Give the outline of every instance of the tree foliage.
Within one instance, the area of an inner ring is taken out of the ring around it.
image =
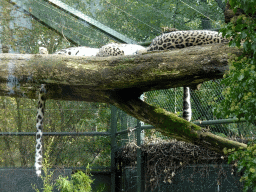
[[[80,192],[78,191],[85,192],[90,192],[92,191],[91,184],[93,181],[90,176],[91,176],[89,172],[89,171],[85,173],[81,171],[79,171],[74,174],[73,174],[71,179],[69,182],[68,177],[64,177],[60,176],[58,180],[57,179],[56,184],[58,187],[62,192]],[[88,171],[89,170],[89,166],[87,166]]]
[[[231,163],[236,162],[233,164],[237,167],[237,171],[240,172],[241,172],[242,170],[243,174],[240,180],[242,182],[244,182],[244,190],[245,192],[249,189],[253,189],[254,192],[256,189],[256,183],[255,185],[256,179],[256,171],[255,169],[256,165],[256,161],[255,157],[256,153],[256,144],[251,143],[251,145],[245,150],[241,150],[235,151],[231,154],[229,155],[228,159],[228,163]]]
[[[239,7],[245,10],[246,15],[241,15],[234,19],[227,26],[221,30],[226,38],[232,37],[232,40],[230,41],[230,45],[240,47],[243,41],[243,54],[238,57],[234,57],[230,61],[230,70],[225,76],[226,78],[222,81],[227,88],[223,91],[225,98],[215,111],[219,112],[219,116],[231,116],[240,118],[245,117],[248,121],[253,123],[255,121],[256,101],[256,84],[255,79],[256,75],[256,71],[255,67],[256,63],[256,36],[255,32],[256,26],[256,19],[249,16],[255,12],[255,9],[250,9],[256,6],[255,1],[245,1],[247,2],[241,0],[237,1],[230,1],[230,4],[234,7],[234,11]]]
[[[174,27],[181,30],[198,29],[202,29],[202,18],[209,18],[214,21],[212,27],[216,28],[220,27],[223,22],[223,13],[214,0],[203,1],[183,0],[184,1],[176,0],[161,0],[157,1],[149,0],[131,0],[127,1],[117,0],[88,0],[84,1],[76,0],[64,0],[65,3],[93,18],[107,26],[130,38],[134,39],[138,42],[142,42],[147,40],[151,40],[161,33],[161,27]],[[100,37],[101,39],[95,38],[99,41],[104,40],[107,44],[106,37]],[[94,31],[89,26],[87,31]]]
[[[230,70],[225,76],[226,78],[222,81],[227,88],[222,92],[225,98],[215,110],[219,116],[223,115],[241,118],[244,117],[249,122],[255,124],[256,108],[256,84],[255,80],[256,74],[256,32],[255,34],[256,26],[256,19],[253,17],[256,12],[256,2],[253,0],[229,0],[232,9],[236,12],[237,8],[243,9],[245,14],[240,15],[231,19],[231,22],[226,27],[221,30],[226,37],[233,37],[229,45],[240,47],[243,41],[243,54],[230,60]],[[228,151],[233,153],[229,155],[229,163],[236,161],[235,165],[238,169],[238,171],[244,171],[240,181],[245,181],[244,192],[251,188],[256,192],[256,170],[255,172],[256,162],[255,156],[256,154],[256,145],[252,142],[246,150]],[[252,136],[256,133],[251,132]]]

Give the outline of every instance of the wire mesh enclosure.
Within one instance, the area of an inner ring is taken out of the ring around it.
[[[101,185],[105,186],[104,191],[197,191],[211,191],[240,191],[243,185],[238,182],[239,176],[232,167],[226,165],[227,158],[216,154],[211,151],[175,141],[162,135],[151,127],[108,104],[76,101],[60,101],[47,100],[44,124],[44,157],[53,169],[58,170],[56,174],[68,175],[77,170],[86,170],[88,163],[95,178],[93,190],[97,192],[97,187]],[[224,25],[224,9],[225,5],[222,1],[214,0],[158,0],[61,0],[11,0],[0,2],[0,53],[17,53],[36,54],[41,46],[47,47],[50,54],[58,50],[72,46],[85,46],[97,48],[109,43],[130,43],[148,46],[152,40],[163,32],[163,28],[176,28],[180,30],[191,30],[204,29],[217,30]],[[23,191],[21,176],[31,177],[34,164],[35,152],[36,111],[37,101],[25,94],[15,96],[15,90],[22,90],[22,86],[12,73],[13,64],[9,66],[9,81],[5,82],[8,88],[8,94],[0,94],[0,185],[1,191],[9,191],[12,174],[17,175],[12,179],[16,181],[18,187],[12,190]],[[202,83],[199,90],[191,90],[192,116],[192,122],[205,127],[213,133],[220,136],[240,140],[251,137],[255,132],[255,125],[244,122],[227,121],[228,117],[216,118],[213,110],[223,98],[222,91],[224,87],[218,79]],[[163,108],[182,118],[183,88],[175,88],[174,89],[158,90],[144,93],[144,101],[149,104]],[[26,190],[33,191],[30,183],[26,183]],[[40,81],[38,87],[32,88],[38,91]]]
[[[50,147],[49,150],[49,155],[56,158],[51,158],[52,163],[58,166],[64,166],[71,167],[82,166],[86,167],[88,163],[100,166],[109,166],[110,161],[109,156],[105,165],[99,162],[96,163],[98,154],[100,154],[107,157],[110,151],[109,137],[95,134],[94,138],[78,134],[72,135],[72,133],[87,132],[101,132],[107,130],[110,125],[110,108],[105,104],[95,104],[83,102],[71,102],[49,101],[47,104],[46,115],[45,130],[52,133],[45,136],[44,145]],[[26,107],[29,106],[33,106],[33,101],[26,99],[14,99],[6,97],[8,98],[2,98],[2,109],[1,111],[3,116],[9,113],[8,118],[4,118],[2,123],[5,125],[2,129],[2,138],[4,149],[1,164],[5,167],[32,167],[34,163],[34,137],[35,117],[36,110]],[[12,106],[16,108],[14,114],[10,110]],[[16,135],[11,135],[7,133],[18,132]],[[101,117],[101,113],[104,114],[105,117]],[[26,131],[28,133],[34,133],[25,135]],[[49,149],[46,146],[45,152]],[[100,141],[96,140],[100,137]],[[17,126],[17,120],[19,123]],[[88,154],[85,156],[82,154]]]
[[[212,80],[214,81],[209,81],[202,84],[201,85],[199,90],[192,90],[191,93],[192,117],[191,121],[195,123],[203,121],[216,120],[209,124],[204,126],[211,130],[210,131],[218,135],[226,137],[245,137],[249,138],[255,131],[255,126],[242,121],[238,123],[234,123],[227,121],[220,121],[222,120],[217,118],[213,112],[214,107],[217,107],[219,102],[223,100],[224,98],[222,94],[224,87],[221,83],[221,80]],[[183,90],[182,88],[181,88],[177,88],[173,89],[156,91],[145,93],[146,99],[145,101],[155,106],[161,107],[168,111],[172,112],[176,114],[180,117],[182,117]],[[223,119],[227,119],[224,116]]]

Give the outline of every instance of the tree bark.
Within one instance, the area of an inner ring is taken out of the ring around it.
[[[164,135],[195,144],[206,147],[222,154],[224,148],[233,148],[246,147],[246,145],[217,136],[163,109],[154,107],[138,99],[139,96],[144,92],[175,87],[187,86],[194,87],[200,83],[212,79],[221,78],[228,68],[228,54],[233,54],[240,55],[243,51],[236,48],[230,48],[224,44],[213,44],[211,45],[199,46],[169,51],[165,51],[132,56],[106,57],[84,57],[53,55],[24,55],[0,54],[0,95],[17,97],[21,95],[30,98],[36,98],[36,90],[38,90],[40,84],[47,84],[47,99],[70,100],[80,100],[92,102],[103,102],[113,104],[134,117],[154,126]]]

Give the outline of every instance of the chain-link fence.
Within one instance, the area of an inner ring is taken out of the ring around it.
[[[244,185],[238,181],[241,175],[236,172],[236,168],[227,164],[227,156],[221,156],[210,150],[176,141],[162,135],[151,128],[142,125],[143,132],[138,131],[138,124],[131,118],[135,127],[130,127],[127,135],[120,131],[119,140],[120,147],[116,152],[116,157],[117,177],[121,178],[116,191],[132,191],[140,189],[147,191],[214,191],[241,191]],[[220,136],[241,141],[245,138],[250,139],[255,131],[255,126],[244,122],[231,123],[230,119],[216,119],[213,112],[213,107],[216,107],[223,98],[222,93],[223,87],[219,80],[214,80],[202,84],[199,90],[193,90],[191,93],[191,98],[193,115],[192,122],[201,122],[210,131]],[[148,103],[165,109],[182,117],[183,95],[183,88],[154,91],[144,93],[144,100]],[[138,133],[143,141],[138,143]],[[126,118],[121,116],[122,112],[120,111],[120,120]],[[127,141],[125,143],[120,141]]]
[[[224,22],[224,11],[225,4],[220,1],[213,1],[209,2],[204,0],[199,1],[185,0],[156,1],[148,0],[131,1],[111,0],[72,0],[52,1],[48,2],[43,0],[13,0],[9,1],[2,1],[0,5],[2,7],[1,12],[1,26],[3,26],[1,32],[1,44],[10,48],[9,52],[24,53],[38,53],[38,46],[46,46],[50,53],[69,46],[80,45],[98,48],[110,42],[136,43],[140,43],[144,44],[162,33],[162,27],[176,28],[180,30],[185,30],[208,29],[215,30],[220,28]]]
[[[208,124],[204,125],[207,128],[212,132],[218,135],[226,137],[243,137],[250,138],[255,131],[255,126],[242,121],[234,123],[231,121],[225,121],[226,117],[222,117],[222,119],[217,119],[213,112],[213,108],[218,106],[218,105],[224,98],[222,92],[224,87],[221,83],[221,80],[214,80],[203,83],[198,90],[191,90],[191,99],[192,113],[192,117],[191,122],[198,123],[204,121],[215,120]],[[155,106],[161,107],[171,112],[176,113],[180,117],[182,117],[183,88],[177,88],[175,89],[164,90],[158,91],[154,91],[146,93],[146,102]]]
[[[110,110],[108,104],[103,104],[80,102],[47,101],[45,115],[45,124],[44,131],[48,133],[44,137],[45,152],[49,151],[50,161],[57,166],[76,167],[87,166],[88,163],[95,166],[109,166],[110,161],[109,157],[110,148],[108,135],[100,135],[92,137],[76,134],[80,132],[94,132],[99,133],[109,129],[110,123]],[[2,97],[1,100],[1,114],[2,118],[1,129],[2,135],[1,137],[3,150],[1,150],[3,159],[0,163],[2,167],[32,167],[34,163],[35,137],[35,127],[36,101],[25,99]],[[100,154],[105,160],[104,163],[99,161],[96,157]]]
[[[98,103],[77,102],[47,101],[45,115],[45,122],[44,151],[49,153],[49,160],[54,168],[61,169],[65,168],[78,169],[85,169],[89,162],[94,171],[109,171],[111,165],[111,120],[111,109],[109,105]],[[35,140],[34,134],[35,130],[35,123],[36,101],[25,99],[5,97],[1,97],[1,114],[2,118],[1,129],[1,159],[0,166],[3,168],[10,168],[33,167],[34,164]],[[202,120],[201,121],[214,119],[211,107],[221,100],[221,94],[222,86],[220,86],[219,81],[211,81],[203,84],[200,89],[196,91],[192,91],[192,101],[193,116],[192,121]],[[167,90],[153,91],[145,93],[145,101],[153,105],[164,108],[181,116],[182,112],[182,88],[176,88]],[[136,119],[126,114],[121,110],[117,110],[116,115],[116,148],[112,148],[115,150],[135,144],[136,146],[137,136],[136,131],[137,123]],[[252,131],[254,131],[254,126],[242,126],[246,123],[234,123],[228,124],[207,125],[211,131],[226,137],[231,135],[231,131],[236,137],[241,136],[246,137]],[[127,191],[131,190],[136,186],[136,177],[137,162],[135,154],[135,159],[126,159],[127,163],[121,158],[124,171],[123,176],[124,187],[128,187]],[[170,139],[151,129],[145,129],[143,137],[155,140],[158,143],[157,139],[166,140]],[[131,174],[135,174],[133,184],[132,177],[127,177]],[[84,135],[85,132],[93,135]],[[198,101],[193,98],[200,98]],[[138,148],[131,148],[136,151]],[[159,185],[160,189],[162,189],[162,185]],[[107,131],[109,134],[104,135]]]
[[[55,1],[33,0],[0,1],[0,25],[1,53],[38,53],[38,47],[44,46],[52,53],[63,48],[80,45],[98,48],[110,42],[139,43],[146,46],[152,39],[161,34],[163,27],[172,27],[182,30],[208,29],[215,30],[221,27],[224,22],[223,12],[225,5],[220,1],[169,0],[171,1],[137,0],[124,1],[120,0],[69,0]],[[99,184],[105,177],[106,191],[110,190],[109,175],[112,174],[112,186],[115,182],[118,191],[131,191],[137,189],[139,176],[143,178],[139,181],[147,184],[143,185],[147,191],[165,191],[169,190],[178,191],[192,191],[198,187],[204,190],[226,191],[228,184],[223,183],[237,183],[230,178],[222,180],[215,177],[211,170],[205,173],[215,178],[211,180],[205,180],[204,184],[194,185],[199,177],[202,182],[202,175],[197,175],[201,172],[193,170],[190,165],[183,174],[175,173],[177,177],[167,178],[165,173],[157,174],[158,182],[153,182],[154,178],[146,177],[142,174],[150,174],[154,171],[165,170],[162,164],[158,164],[158,158],[165,158],[166,154],[164,150],[162,156],[152,153],[150,158],[142,151],[137,152],[141,143],[149,140],[161,149],[161,142],[168,142],[169,138],[164,137],[153,129],[143,129],[143,134],[138,133],[138,121],[118,109],[115,113],[108,104],[97,103],[58,101],[47,101],[46,106],[44,128],[44,151],[52,168],[60,170],[66,170],[65,174],[70,175],[72,171],[79,169],[85,170],[88,163],[98,178],[94,182]],[[21,95],[22,98],[14,98],[7,96],[0,96],[0,152],[1,190],[8,191],[8,186],[17,186],[22,192],[22,185],[30,185],[30,182],[24,182],[24,178],[32,177],[34,170],[26,170],[34,166],[35,146],[35,122],[37,101],[28,99],[25,95]],[[225,124],[221,121],[217,120],[212,111],[213,106],[224,98],[221,94],[223,87],[219,80],[202,83],[201,90],[191,91],[192,115],[192,122],[198,122],[209,120],[216,120],[215,124],[205,125],[211,132],[226,137],[250,137],[251,133],[255,133],[255,126],[247,123],[233,123]],[[144,92],[145,102],[165,109],[182,117],[183,88]],[[132,158],[116,154],[125,149],[133,150]],[[11,95],[15,91],[11,88],[20,86],[18,82],[7,82]],[[188,183],[188,188],[179,188],[179,186],[186,186],[184,178],[189,178],[192,182]],[[174,146],[166,144],[165,150],[170,151]],[[194,178],[190,178],[191,172],[195,173]],[[213,156],[216,161],[222,158]],[[168,163],[169,168],[175,166]],[[139,164],[144,165],[144,173],[143,166],[138,167]],[[138,142],[139,137],[143,142]],[[23,176],[23,180],[18,180]],[[149,187],[151,183],[153,187]]]

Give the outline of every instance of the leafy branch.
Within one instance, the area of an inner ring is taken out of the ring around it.
[[[230,70],[224,75],[225,79],[221,82],[227,87],[223,93],[225,98],[214,111],[220,116],[229,116],[241,118],[244,117],[249,123],[253,123],[255,126],[256,106],[256,84],[255,80],[256,76],[256,32],[255,34],[256,26],[256,20],[254,16],[256,12],[256,1],[234,0],[230,0],[229,3],[235,14],[238,9],[242,9],[244,13],[232,18],[230,23],[227,24],[221,31],[227,38],[231,37],[232,39],[228,45],[235,47],[240,47],[243,41],[243,52],[241,56],[237,56],[233,55],[233,58],[229,60]],[[224,151],[226,153],[230,153],[229,158],[229,163],[235,162],[234,165],[238,167],[238,172],[243,171],[243,175],[240,180],[245,182],[244,187],[244,192],[251,188],[256,192],[256,173],[255,169],[256,165],[256,161],[255,157],[256,153],[256,144],[251,143],[246,149],[234,150],[236,149]],[[255,132],[255,128],[251,132],[251,133]]]

